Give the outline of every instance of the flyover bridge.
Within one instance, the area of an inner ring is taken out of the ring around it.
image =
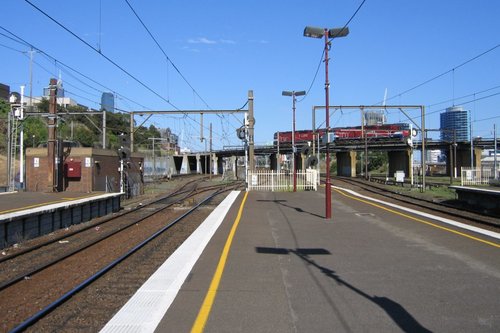
[[[385,140],[351,140],[337,141],[329,146],[330,152],[335,153],[337,160],[337,174],[343,176],[356,177],[356,160],[358,152],[379,151],[387,151],[389,156],[389,174],[393,174],[398,170],[404,171],[409,176],[412,168],[413,152],[422,150],[422,141],[414,141],[409,143],[400,139],[387,139]],[[181,174],[194,172],[201,173],[207,173],[211,169],[213,174],[220,174],[227,170],[232,169],[236,175],[238,166],[244,165],[245,146],[229,146],[221,150],[210,152],[191,153],[174,156],[176,172]],[[434,150],[439,149],[449,152],[446,170],[449,175],[455,168],[459,169],[464,166],[471,166],[471,147],[470,142],[458,142],[454,143],[435,140],[425,140],[425,150]],[[292,154],[292,145],[254,145],[255,156],[269,156],[271,169],[277,169],[280,155]],[[494,149],[494,142],[491,138],[473,141],[473,151],[474,165],[480,168],[482,149]],[[301,157],[297,159],[298,169],[305,165],[306,155],[300,153]],[[318,154],[317,146],[313,145],[307,150],[307,154]],[[324,152],[326,145],[320,145],[319,152]],[[301,145],[296,150],[301,151]]]

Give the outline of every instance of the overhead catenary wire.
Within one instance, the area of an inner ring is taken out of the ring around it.
[[[117,94],[121,96],[131,102],[143,108],[149,110],[153,110],[133,100],[118,92],[106,86],[78,70],[59,60],[38,47],[32,44],[27,41],[4,27],[0,26],[0,28],[16,38],[13,38],[0,32],[0,34],[25,46],[32,48],[37,51],[56,62],[56,63],[65,67],[71,71],[81,76],[108,91],[113,91]],[[89,87],[94,89],[96,88],[89,86],[91,85],[85,84]],[[101,90],[95,89],[99,92]]]
[[[70,70],[76,73],[102,87],[109,91],[113,91],[113,89],[107,87],[77,70],[70,66],[65,64],[37,47],[26,41],[20,37],[8,30],[0,26],[0,28],[13,36],[17,38],[17,40],[9,36],[1,34],[21,44],[32,48],[38,51],[47,57],[55,62],[56,66],[59,64],[66,67]],[[114,93],[131,102],[142,107],[143,108],[151,111],[152,109],[138,103],[121,94],[114,92]],[[99,103],[77,94],[67,91],[75,96],[82,98],[98,105]],[[115,110],[122,112],[129,113],[130,111],[125,110],[115,107]],[[81,81],[82,83],[95,90],[99,92],[103,92],[85,83]],[[49,73],[52,73],[47,68],[41,67]],[[223,137],[223,135],[216,133],[217,137]],[[193,118],[187,116],[191,119]]]
[[[185,82],[192,90],[195,95],[205,104],[207,108],[211,109],[207,102],[203,99],[200,95],[187,79],[181,72],[179,69],[173,62],[159,43],[150,30],[146,25],[128,0],[124,0],[135,16],[144,28],[163,54],[168,62],[170,63],[175,70]]]
[[[395,95],[388,98],[385,100],[387,101],[391,100],[397,97],[401,97],[401,96],[419,88],[425,85],[450,73],[454,73],[455,70],[460,68],[485,55],[491,52],[500,47],[500,44],[498,44],[481,53],[471,58],[452,68],[431,78],[426,80],[419,84],[415,85],[415,86]],[[375,104],[380,104],[384,101],[379,101],[381,102],[379,102]]]
[[[43,15],[66,31],[88,47],[93,50],[113,65],[153,94],[170,105],[177,110],[181,110],[168,100],[146,84],[141,80],[132,74],[114,60],[107,56],[98,49],[90,44],[71,30],[50,15],[34,4],[29,0],[23,0],[30,5],[38,11]]]
[[[191,89],[194,95],[198,97],[205,105],[208,109],[212,109],[205,100],[201,96],[182,73],[179,69],[173,62],[155,37],[151,31],[146,25],[142,19],[129,1],[125,0],[126,3],[137,19],[141,24],[151,38],[155,43],[157,47],[158,47],[165,57],[167,61],[167,66],[169,62],[175,70],[184,81]],[[225,115],[216,114],[220,119],[226,119]],[[222,131],[222,137],[224,137],[224,125],[221,121]],[[198,121],[193,119],[196,122]]]
[[[465,105],[473,103],[482,100],[488,99],[500,95],[500,92],[499,92],[485,96],[472,99],[461,103],[463,105]],[[426,116],[438,113],[439,112],[446,111],[447,108],[442,108],[437,110],[426,112]],[[495,116],[490,118],[478,120],[473,121],[476,122],[483,121],[491,119],[500,118],[500,116]],[[411,120],[416,120],[421,118],[421,114],[412,118],[409,119]]]
[[[0,43],[0,46],[13,51],[21,53],[26,53],[25,51],[19,50],[9,46]]]
[[[437,105],[444,104],[451,102],[454,100],[459,100],[465,98],[466,98],[480,94],[500,88],[500,85],[498,85],[493,87],[476,92],[465,95],[458,97],[452,98],[454,99],[449,99],[439,102],[428,105],[426,106],[428,107],[432,107]]]
[[[107,56],[100,50],[90,44],[67,27],[63,24],[58,21],[53,17],[34,4],[29,0],[24,1],[31,6],[36,10],[53,22],[73,36],[85,45],[94,51],[123,72],[146,89],[165,102],[170,105],[175,109],[181,111],[180,109],[156,91],[150,87],[141,80],[132,74],[123,67],[119,65],[116,61]],[[201,125],[197,120],[187,115],[188,118],[197,123]]]

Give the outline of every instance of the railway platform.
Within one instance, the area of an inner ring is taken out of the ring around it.
[[[93,218],[100,217],[119,210],[121,193],[90,192],[92,193],[68,192],[47,193],[35,192],[6,192],[0,194],[0,249],[18,242],[43,235],[64,227],[88,221]]]
[[[205,248],[199,249],[200,238],[189,238],[107,324],[102,332],[331,332],[498,332],[500,325],[500,262],[498,258],[500,247],[500,234],[472,228],[466,229],[459,223],[371,200],[351,192],[334,189],[332,195],[332,220],[324,219],[324,196],[323,192],[252,192],[236,194],[217,211],[211,229],[203,229],[200,234],[208,235]]]

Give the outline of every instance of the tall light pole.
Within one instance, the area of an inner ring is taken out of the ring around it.
[[[296,155],[295,138],[295,120],[296,100],[296,96],[302,96],[306,94],[306,92],[304,91],[282,91],[282,95],[285,96],[292,96],[293,105],[292,108],[293,119],[292,122],[292,155],[293,177],[293,192],[296,192],[297,179],[296,166],[296,160],[295,153]]]
[[[329,131],[330,133],[329,118],[329,90],[328,67],[328,52],[331,44],[330,39],[348,36],[349,32],[348,27],[340,28],[331,28],[333,29],[312,27],[306,26],[303,34],[305,37],[318,38],[324,38],[325,43],[324,47],[325,57],[325,96],[326,118],[326,156],[325,160],[326,166],[325,200],[325,209],[326,211],[325,216],[326,220],[331,218],[331,190],[329,144],[330,138]]]

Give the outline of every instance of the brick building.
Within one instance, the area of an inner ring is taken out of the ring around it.
[[[56,165],[62,169],[56,177],[58,191],[83,192],[91,192],[95,191],[112,192],[120,192],[120,162],[117,152],[113,150],[109,150],[90,148],[73,148],[66,148],[63,154],[62,163]],[[52,191],[52,185],[48,183],[49,178],[47,173],[48,167],[47,148],[27,148],[26,153],[26,190],[32,192],[48,192]],[[143,193],[143,179],[142,174],[143,156],[140,154],[133,153],[130,158],[124,161],[125,166],[124,173],[125,192],[130,196],[138,195]]]

